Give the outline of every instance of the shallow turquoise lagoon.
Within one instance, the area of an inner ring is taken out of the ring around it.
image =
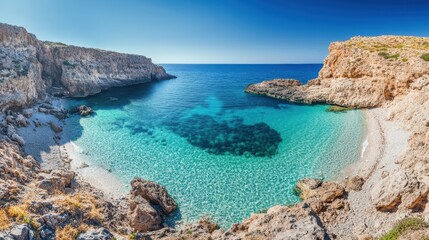
[[[67,105],[88,104],[96,110],[96,115],[88,118],[70,117],[67,121],[66,133],[76,145],[83,149],[91,163],[107,169],[120,178],[126,185],[135,175],[164,184],[179,204],[179,210],[170,220],[192,221],[207,214],[224,227],[248,217],[251,213],[278,204],[289,204],[300,200],[293,194],[293,188],[297,180],[304,177],[315,177],[334,178],[343,167],[359,158],[364,121],[361,111],[351,111],[344,113],[326,113],[327,106],[322,105],[310,106],[288,104],[278,100],[243,93],[246,84],[274,78],[295,78],[305,82],[316,77],[321,65],[310,65],[163,65],[168,72],[179,77],[176,79],[111,90],[86,99],[68,100]]]

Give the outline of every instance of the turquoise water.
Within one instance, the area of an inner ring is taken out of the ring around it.
[[[317,76],[322,65],[165,65],[166,70],[179,78],[170,80],[111,90],[86,99],[68,100],[68,105],[87,104],[94,108],[97,115],[87,118],[70,117],[67,122],[66,132],[75,144],[86,152],[91,163],[107,169],[118,176],[126,185],[135,175],[164,184],[179,204],[179,211],[171,218],[187,222],[208,214],[224,228],[247,217],[253,212],[278,204],[290,204],[299,200],[293,193],[293,187],[298,179],[305,177],[319,177],[332,178],[346,165],[359,158],[363,126],[363,118],[360,111],[350,111],[346,113],[326,113],[327,106],[321,105],[314,106],[294,105],[261,96],[246,94],[242,92],[247,84],[280,77],[298,79],[304,82]]]

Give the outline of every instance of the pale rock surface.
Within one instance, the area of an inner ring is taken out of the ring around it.
[[[304,204],[297,204],[291,207],[285,206],[277,206],[270,208],[266,214],[254,214],[248,219],[239,224],[234,225],[223,234],[223,239],[278,239],[291,240],[295,239],[322,240],[329,239],[329,236],[319,218],[317,215],[307,204],[303,203]]]

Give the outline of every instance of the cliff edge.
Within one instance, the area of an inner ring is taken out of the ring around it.
[[[333,42],[329,48],[329,55],[325,60],[317,78],[310,81],[305,85],[300,84],[299,81],[292,82],[281,79],[266,81],[256,84],[250,84],[245,91],[251,93],[263,94],[293,102],[314,103],[326,103],[342,106],[362,108],[379,107],[397,97],[406,95],[415,87],[424,86],[423,81],[429,76],[429,54],[429,42],[429,38],[392,36],[382,36],[378,37],[356,37],[344,42]]]
[[[138,55],[126,54],[109,51],[65,45],[61,43],[43,42],[37,39],[35,35],[27,32],[24,28],[0,23],[0,109],[19,108],[30,105],[48,94],[73,97],[83,97],[95,94],[112,87],[123,86],[147,82],[175,78],[170,75],[160,66],[153,64],[150,58]]]

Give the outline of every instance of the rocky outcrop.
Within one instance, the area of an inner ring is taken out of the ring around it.
[[[134,178],[131,183],[132,189],[130,194],[129,213],[130,225],[135,231],[142,232],[157,230],[162,228],[162,218],[163,214],[170,214],[177,208],[177,205],[164,187],[156,183],[139,178]],[[160,207],[162,209],[163,213],[158,212],[154,207],[155,205]]]
[[[191,224],[186,225],[181,228],[177,229],[173,228],[165,228],[155,231],[148,232],[144,233],[136,233],[136,239],[139,240],[148,239],[157,240],[166,239],[164,240],[175,239],[194,239],[198,240],[215,239],[227,239],[223,236],[224,230],[220,229],[218,225],[206,218],[201,218],[198,222]]]
[[[349,205],[346,198],[346,192],[343,186],[337,183],[333,182],[323,182],[318,179],[306,178],[299,180],[295,188],[296,191],[299,195],[303,202],[307,203],[310,207],[320,218],[324,223],[333,224],[345,220],[347,214],[350,209]]]
[[[24,190],[21,186],[24,184],[28,183],[36,177],[36,175],[40,169],[39,164],[33,157],[29,156],[25,156],[21,151],[17,145],[4,141],[0,141],[0,207],[6,203],[11,203],[17,201],[17,193],[18,193]]]
[[[77,240],[110,240],[117,239],[105,228],[101,228],[94,230],[90,230],[84,233],[79,235],[77,238]]]
[[[351,107],[378,107],[395,98],[409,93],[410,86],[420,78],[429,75],[429,62],[422,59],[421,55],[429,52],[429,38],[386,36],[380,37],[356,37],[344,42],[333,42],[329,48],[330,54],[325,60],[323,68],[320,70],[318,78],[310,81],[305,86],[295,80],[277,79],[249,85],[245,92],[261,94],[282,99],[293,102],[310,103],[325,103]]]
[[[85,106],[86,105],[81,105],[76,107],[75,107],[70,110],[71,113],[77,113],[82,116],[88,116],[94,113],[91,107]]]
[[[34,232],[29,225],[25,224],[19,224],[21,225],[16,225],[8,231],[3,233],[0,232],[0,239],[11,240],[31,240],[35,239],[35,235]]]
[[[326,231],[318,216],[306,203],[302,204],[298,204],[291,207],[283,206],[277,206],[270,208],[266,214],[254,214],[248,219],[243,221],[243,223],[234,225],[224,233],[224,239],[304,239],[321,240],[330,239],[329,235]]]
[[[54,170],[49,173],[41,173],[38,175],[38,179],[37,186],[42,189],[46,190],[49,194],[68,193],[72,193],[74,188],[76,184],[75,179],[75,173],[70,171],[60,170]]]
[[[167,74],[163,68],[152,63],[151,59],[141,56],[100,50],[39,41],[34,35],[29,33],[23,28],[0,23],[0,109],[4,109],[28,106],[49,94],[76,97],[82,97],[94,94],[109,88],[172,78],[175,76]]]
[[[159,205],[165,214],[169,214],[176,210],[177,205],[173,198],[170,196],[165,188],[157,183],[139,178],[136,178],[131,181],[132,190],[131,191],[131,195],[134,197],[140,196],[148,201],[152,204]]]

